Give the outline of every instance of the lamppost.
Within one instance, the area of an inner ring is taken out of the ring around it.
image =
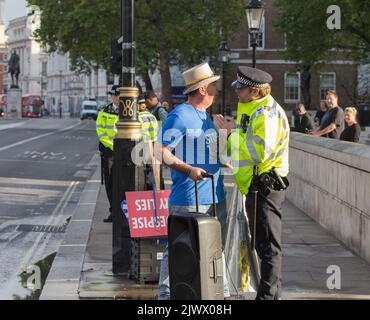
[[[257,41],[257,37],[260,31],[263,15],[264,17],[265,9],[264,4],[259,0],[251,0],[249,4],[246,7],[246,12],[249,30],[249,32],[252,38],[253,44],[252,43],[253,51],[253,68],[257,67],[256,66],[256,55]]]
[[[134,0],[121,0],[122,61],[122,86],[120,89],[120,97],[121,101],[119,109],[119,120],[116,125],[117,129],[117,134],[114,141],[113,178],[113,274],[127,275],[131,267],[131,241],[128,220],[122,212],[121,205],[122,201],[126,199],[125,193],[131,191],[138,191],[143,178],[144,172],[143,168],[136,166],[131,156],[132,151],[140,141],[141,137],[141,124],[138,120],[137,102],[139,91],[136,85],[136,51],[134,16]]]
[[[60,85],[60,89],[59,106],[59,116],[61,120],[62,117],[62,77],[63,77],[62,75],[63,71],[61,70],[59,70]]]
[[[227,65],[229,57],[229,49],[226,41],[223,41],[220,46],[219,49],[220,56],[220,60],[222,64],[222,115],[225,115],[225,109],[226,89],[226,77]]]

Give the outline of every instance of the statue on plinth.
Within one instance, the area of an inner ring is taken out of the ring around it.
[[[15,50],[13,50],[11,57],[8,64],[8,71],[11,75],[12,82],[11,84],[11,88],[19,88],[18,82],[19,84],[20,65],[20,58],[18,54],[17,54]]]

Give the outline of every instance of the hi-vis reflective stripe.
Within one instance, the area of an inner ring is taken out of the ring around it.
[[[236,168],[246,167],[247,166],[257,165],[260,163],[250,162],[246,160],[232,160],[231,162],[233,167]]]
[[[285,153],[287,148],[286,147],[282,149],[280,149],[277,153],[271,154],[271,155],[268,160],[272,160],[277,158],[281,156]]]
[[[115,130],[115,126],[111,126],[107,125],[107,126],[100,125],[96,125],[96,127],[97,129],[102,128],[104,129]]]
[[[264,148],[266,153],[271,154],[274,150],[268,145],[266,143],[263,139],[258,136],[254,136],[253,133],[253,128],[251,125],[248,129],[247,134],[247,148],[249,152],[251,157],[256,164],[260,163],[260,160],[258,156],[257,152],[253,143],[253,141],[257,143],[262,145]],[[270,112],[274,112],[276,115],[277,103],[274,99],[273,101]],[[250,120],[250,123],[261,114],[257,113],[259,112],[255,112],[252,116]],[[263,107],[265,110],[270,107],[269,106]]]
[[[141,118],[142,122],[148,123],[153,121],[154,119],[150,117],[143,116],[139,117]]]
[[[109,136],[105,133],[103,134],[100,134],[98,137],[100,138],[98,139]]]
[[[247,148],[251,157],[254,162],[259,163],[260,161],[257,153],[254,146],[253,141],[253,128],[251,127],[249,127],[247,133]]]
[[[262,145],[266,153],[270,154],[273,153],[273,149],[267,144],[266,143],[263,139],[258,136],[254,136],[253,139],[254,142],[258,144]]]

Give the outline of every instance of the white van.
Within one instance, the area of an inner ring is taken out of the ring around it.
[[[81,110],[81,120],[88,119],[92,119],[96,120],[98,116],[98,105],[96,101],[85,101],[82,103]]]

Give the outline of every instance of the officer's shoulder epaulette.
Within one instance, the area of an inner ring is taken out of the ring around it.
[[[113,103],[111,103],[107,105],[102,109],[103,112],[111,114],[117,115],[117,111],[114,111],[113,108]]]

